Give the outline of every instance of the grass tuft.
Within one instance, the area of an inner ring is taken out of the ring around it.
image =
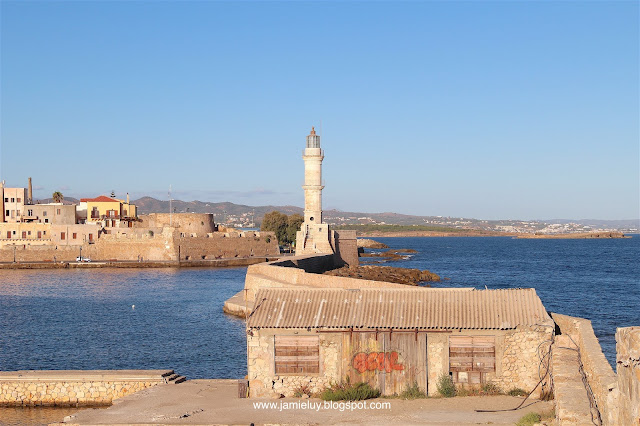
[[[533,413],[533,412],[527,414],[520,418],[516,424],[516,426],[532,426],[537,423],[541,422],[541,416],[537,413]]]
[[[509,390],[507,394],[510,396],[524,397],[528,395],[528,392],[520,388],[513,388]]]
[[[406,399],[411,399],[426,398],[427,396],[425,392],[421,390],[422,389],[418,386],[417,382],[413,382],[412,384],[407,386],[407,387],[400,395],[401,398]]]

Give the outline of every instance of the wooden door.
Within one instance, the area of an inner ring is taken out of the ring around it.
[[[343,337],[343,375],[348,376],[351,383],[366,382],[386,395],[400,394],[415,382],[424,391],[427,387],[427,365],[426,334],[410,332],[380,332],[352,333],[344,332]]]

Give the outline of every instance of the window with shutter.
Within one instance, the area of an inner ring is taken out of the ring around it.
[[[275,336],[275,374],[282,375],[294,375],[319,374],[319,336]]]
[[[454,383],[480,384],[485,382],[485,374],[491,372],[495,372],[495,336],[450,336],[450,349],[449,353],[450,367]]]

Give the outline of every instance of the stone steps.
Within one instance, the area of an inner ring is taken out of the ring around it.
[[[166,384],[178,384],[183,382],[186,381],[186,377],[179,375],[172,371],[170,374],[166,374],[163,376],[163,380],[164,378]]]

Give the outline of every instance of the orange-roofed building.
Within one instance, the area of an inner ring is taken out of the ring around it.
[[[95,198],[82,198],[81,201],[80,208],[82,211],[86,207],[87,222],[95,222],[105,220],[114,220],[131,219],[137,217],[137,209],[135,205],[130,203],[127,195],[127,201],[126,201],[102,195]]]

